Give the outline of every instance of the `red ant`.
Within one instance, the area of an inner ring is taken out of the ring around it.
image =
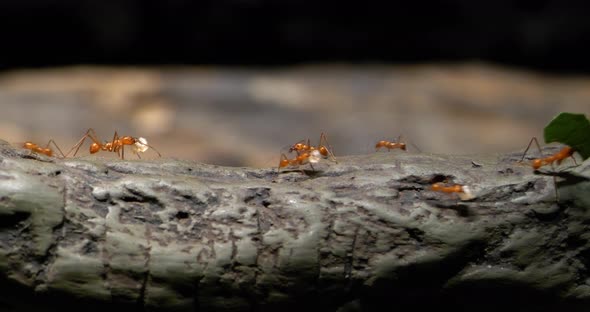
[[[287,158],[287,156],[282,152],[278,167],[278,172],[282,168],[291,166],[296,167],[309,163],[313,171],[315,171],[313,164],[319,162],[321,154],[318,150],[313,150],[310,152],[303,152],[296,157],[292,159]]]
[[[53,139],[50,139],[45,147],[46,148],[41,147],[38,145],[34,143],[30,142],[25,142],[22,147],[36,153],[43,154],[52,158],[54,153],[52,149],[48,148],[51,143],[60,153],[62,158],[66,158],[65,157],[63,153],[59,147]]]
[[[296,151],[298,155],[305,152],[311,152],[318,149],[320,155],[324,158],[328,158],[328,156],[332,160],[337,163],[334,155],[331,150],[333,150],[331,146],[328,142],[325,133],[321,132],[319,143],[317,147],[312,146],[309,139],[307,139],[307,144],[304,143],[304,139],[295,144],[290,147],[289,150],[290,153]]]
[[[576,152],[573,148],[569,146],[564,146],[561,150],[554,154],[546,157],[537,158],[532,160],[531,165],[534,170],[538,170],[543,166],[550,165],[553,167],[554,162],[560,165],[562,161],[569,157],[571,157],[575,165],[578,165],[576,160],[572,155]],[[542,151],[536,137],[533,137],[529,143],[519,163],[523,161],[525,156],[534,140],[540,154],[542,155]],[[553,175],[553,182],[554,184],[556,201],[559,201],[559,196],[558,194],[556,177]]]
[[[433,191],[448,193],[453,193],[457,194],[460,198],[462,200],[467,200],[471,199],[475,197],[471,192],[470,188],[467,186],[456,184],[452,186],[444,186],[439,182],[432,184],[431,189]]]
[[[382,140],[376,143],[375,148],[376,152],[377,151],[381,148],[387,148],[389,152],[391,149],[395,149],[398,148],[404,151],[406,151],[407,147],[406,148],[406,143],[400,141],[402,137],[401,134],[398,138],[396,142],[386,141],[388,140]],[[414,144],[410,143],[415,148],[420,152],[420,149],[416,146]]]
[[[127,136],[119,137],[116,130],[112,141],[106,141],[102,144],[94,131],[91,127],[80,140],[70,150],[66,155],[69,155],[75,147],[75,151],[72,157],[76,155],[80,147],[87,138],[90,138],[93,142],[90,146],[89,150],[91,154],[97,153],[101,150],[111,152],[115,152],[124,160],[124,149],[125,145],[133,145],[133,152],[141,159],[139,154],[144,152],[151,147],[161,158],[161,154],[153,147],[147,144],[147,140],[142,137],[135,137]]]
[[[384,140],[379,141],[375,146],[376,151],[383,147],[387,148],[389,152],[392,149],[398,148],[402,150],[406,151],[406,144],[401,142],[401,134],[398,138],[397,142],[392,142]]]
[[[569,157],[571,157],[576,165],[577,165],[576,159],[573,156],[575,150],[568,146],[566,146],[558,152],[552,155],[545,157],[534,159],[531,164],[534,170],[536,170],[542,167],[551,164],[552,166],[555,161],[559,166],[563,160]],[[533,141],[534,141],[540,153],[541,153],[541,149],[537,140],[534,136],[529,143],[520,161],[518,162],[522,162]]]

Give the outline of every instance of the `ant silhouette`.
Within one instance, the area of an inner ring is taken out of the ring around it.
[[[93,141],[89,148],[89,152],[92,154],[96,153],[100,151],[116,152],[118,156],[124,159],[124,147],[127,145],[133,146],[133,152],[141,159],[140,153],[146,152],[151,147],[161,158],[161,154],[152,146],[148,144],[146,139],[142,137],[135,137],[127,136],[119,137],[117,131],[115,131],[112,141],[106,141],[102,144],[93,129],[89,128],[79,141],[74,145],[66,155],[69,155],[75,148],[75,151],[72,157],[76,155],[79,149],[86,139],[89,138]]]
[[[29,141],[23,143],[22,147],[36,153],[43,154],[47,156],[52,157],[54,156],[54,152],[50,147],[49,149],[50,144],[54,144],[53,145],[61,155],[61,158],[65,158],[65,156],[62,151],[53,139],[50,139],[47,144],[44,148],[36,144]]]
[[[405,151],[407,150],[406,143],[402,142],[401,141],[402,135],[398,136],[398,137],[396,142],[389,141],[385,140],[382,140],[376,143],[375,148],[376,153],[381,148],[387,148],[389,152],[393,149],[399,148],[401,150]],[[422,151],[416,146],[417,145],[412,144],[413,147],[420,152]]]
[[[475,197],[468,186],[457,184],[450,186],[443,186],[442,183],[438,182],[431,185],[431,190],[434,191],[448,193],[453,194],[453,193],[458,195],[461,200],[467,200],[471,199]]]
[[[315,147],[310,144],[309,137],[306,144],[304,139],[292,145],[289,149],[289,154],[295,151],[298,155],[302,155],[302,153],[307,153],[311,152],[315,150],[319,151],[319,153],[324,159],[329,158],[333,161],[337,163],[336,159],[332,151],[333,151],[332,147],[328,142],[326,135],[322,132],[320,136],[319,144]]]
[[[532,161],[531,166],[536,170],[544,166],[549,165],[553,165],[554,161],[559,166],[563,160],[569,157],[571,157],[575,164],[578,165],[575,158],[573,156],[575,150],[568,146],[566,146],[555,154],[545,157],[537,158]],[[521,160],[518,162],[522,162],[531,145],[534,141],[538,149],[540,154],[542,155],[541,149],[536,137],[533,137],[529,143],[526,149],[523,154]]]
[[[314,166],[313,168],[313,163],[318,163],[322,156],[320,151],[315,149],[310,152],[303,152],[294,158],[290,160],[283,152],[281,155],[278,167],[277,174],[281,168],[290,167],[298,167],[306,164],[310,165],[313,171],[315,171]],[[305,173],[302,169],[301,172]]]
[[[522,156],[519,163],[522,163],[526,154],[534,141],[542,158],[534,158],[530,164],[533,169],[537,170],[544,166],[551,165],[553,171],[555,169],[554,164],[560,165],[562,161],[571,157],[577,167],[578,163],[573,155],[575,151],[572,147],[568,146],[563,147],[561,150],[552,155],[545,157],[543,157],[541,148],[536,137],[533,137],[529,143]],[[559,193],[558,195],[556,176],[552,175],[554,184],[555,194],[556,201],[559,202]]]

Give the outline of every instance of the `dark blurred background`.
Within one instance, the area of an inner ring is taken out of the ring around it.
[[[186,0],[152,1],[128,0],[112,1],[68,0],[3,0],[0,4],[0,37],[2,41],[2,67],[6,69],[23,66],[50,66],[85,63],[100,64],[168,64],[281,65],[308,62],[387,62],[404,63],[477,60],[550,71],[584,73],[590,70],[588,37],[590,33],[590,21],[586,1],[531,0],[521,1],[476,1],[460,0],[438,1],[375,1],[225,0],[194,1]]]
[[[531,136],[541,136],[543,126],[561,110],[590,113],[590,44],[590,12],[585,1],[359,1],[231,0],[187,1],[4,0],[0,2],[0,37],[2,50],[0,60],[0,136],[13,143],[31,139],[40,143],[54,137],[66,150],[90,127],[95,128],[103,140],[110,138],[116,129],[121,134],[145,136],[167,156],[227,165],[273,166],[283,146],[310,137],[315,143],[324,130],[338,154],[372,153],[375,141],[395,138],[401,134],[424,151],[442,153],[504,152],[524,148]]]

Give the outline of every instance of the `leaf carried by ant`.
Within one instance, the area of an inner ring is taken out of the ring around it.
[[[590,121],[586,118],[584,114],[576,114],[563,112],[556,116],[544,129],[544,135],[545,143],[557,142],[565,144],[571,147],[581,155],[584,160],[590,157]]]

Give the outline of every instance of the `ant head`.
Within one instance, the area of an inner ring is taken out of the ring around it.
[[[23,148],[29,149],[33,149],[31,148],[35,147],[35,144],[31,142],[26,142],[23,144]]]
[[[49,148],[45,148],[44,150],[44,154],[50,157],[53,157],[53,151]]]
[[[542,160],[540,159],[534,159],[532,165],[533,169],[537,170],[538,169],[542,166]]]
[[[406,144],[404,143],[399,143],[400,147],[400,149],[406,151]]]
[[[305,144],[301,143],[297,143],[293,145],[289,150],[289,152],[304,150],[305,148]]]
[[[322,145],[321,147],[320,145],[318,149],[320,154],[324,157],[328,157],[329,153],[327,148],[326,147]]]
[[[93,142],[90,147],[90,153],[92,154],[97,153],[100,149],[100,145],[98,143],[94,142]]]

